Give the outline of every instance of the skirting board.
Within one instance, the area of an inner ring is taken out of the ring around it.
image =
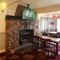
[[[5,49],[2,49],[1,48],[0,53],[5,52]]]

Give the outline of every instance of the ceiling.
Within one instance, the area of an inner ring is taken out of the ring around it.
[[[12,6],[14,8],[13,6],[15,6],[15,7],[19,4],[21,4],[25,6],[27,6],[27,4],[31,4],[28,6],[33,9],[36,8],[40,8],[52,6],[60,4],[60,0],[0,0],[1,3],[2,1],[6,2],[8,6]]]

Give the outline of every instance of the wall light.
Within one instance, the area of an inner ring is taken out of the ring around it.
[[[53,14],[53,18],[60,18],[60,16],[57,12],[56,14]]]
[[[1,2],[0,4],[0,8],[3,13],[4,11],[4,10],[7,6],[8,5],[4,2]]]

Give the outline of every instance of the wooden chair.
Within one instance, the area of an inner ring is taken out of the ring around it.
[[[38,49],[39,47],[39,37],[37,36],[33,36],[33,41],[32,48],[34,49]]]
[[[52,51],[51,50],[52,54],[53,55],[56,57],[58,54],[58,43],[54,41],[50,41],[49,44],[51,45]]]
[[[47,52],[47,55],[49,55],[51,48],[49,42],[50,41],[52,40],[48,39],[44,39],[40,38],[39,43],[39,47],[43,53],[44,51],[45,55]]]
[[[44,51],[45,55],[50,56],[55,56],[56,57],[58,53],[58,49],[57,46],[58,46],[57,42],[51,41],[51,39],[44,38],[40,38],[40,40],[38,41],[40,41],[39,45],[41,45],[39,47],[42,51],[43,53]],[[54,47],[53,48],[53,46],[54,46]]]

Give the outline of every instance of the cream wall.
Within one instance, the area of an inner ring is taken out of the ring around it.
[[[3,11],[3,13],[1,9],[0,11],[0,32],[5,32],[5,18],[6,10]]]
[[[7,11],[7,15],[11,15],[14,16],[15,14],[15,12],[16,8],[15,10],[13,9],[8,8]]]
[[[49,12],[60,11],[60,5],[54,5],[56,6],[52,6],[43,8],[38,8],[34,9],[38,12],[36,13],[44,13]]]
[[[1,5],[0,3],[0,52],[6,51],[5,50],[5,31],[6,27],[5,22],[6,11],[6,7]]]
[[[2,34],[0,31],[0,53],[5,51],[5,33],[3,32]]]

